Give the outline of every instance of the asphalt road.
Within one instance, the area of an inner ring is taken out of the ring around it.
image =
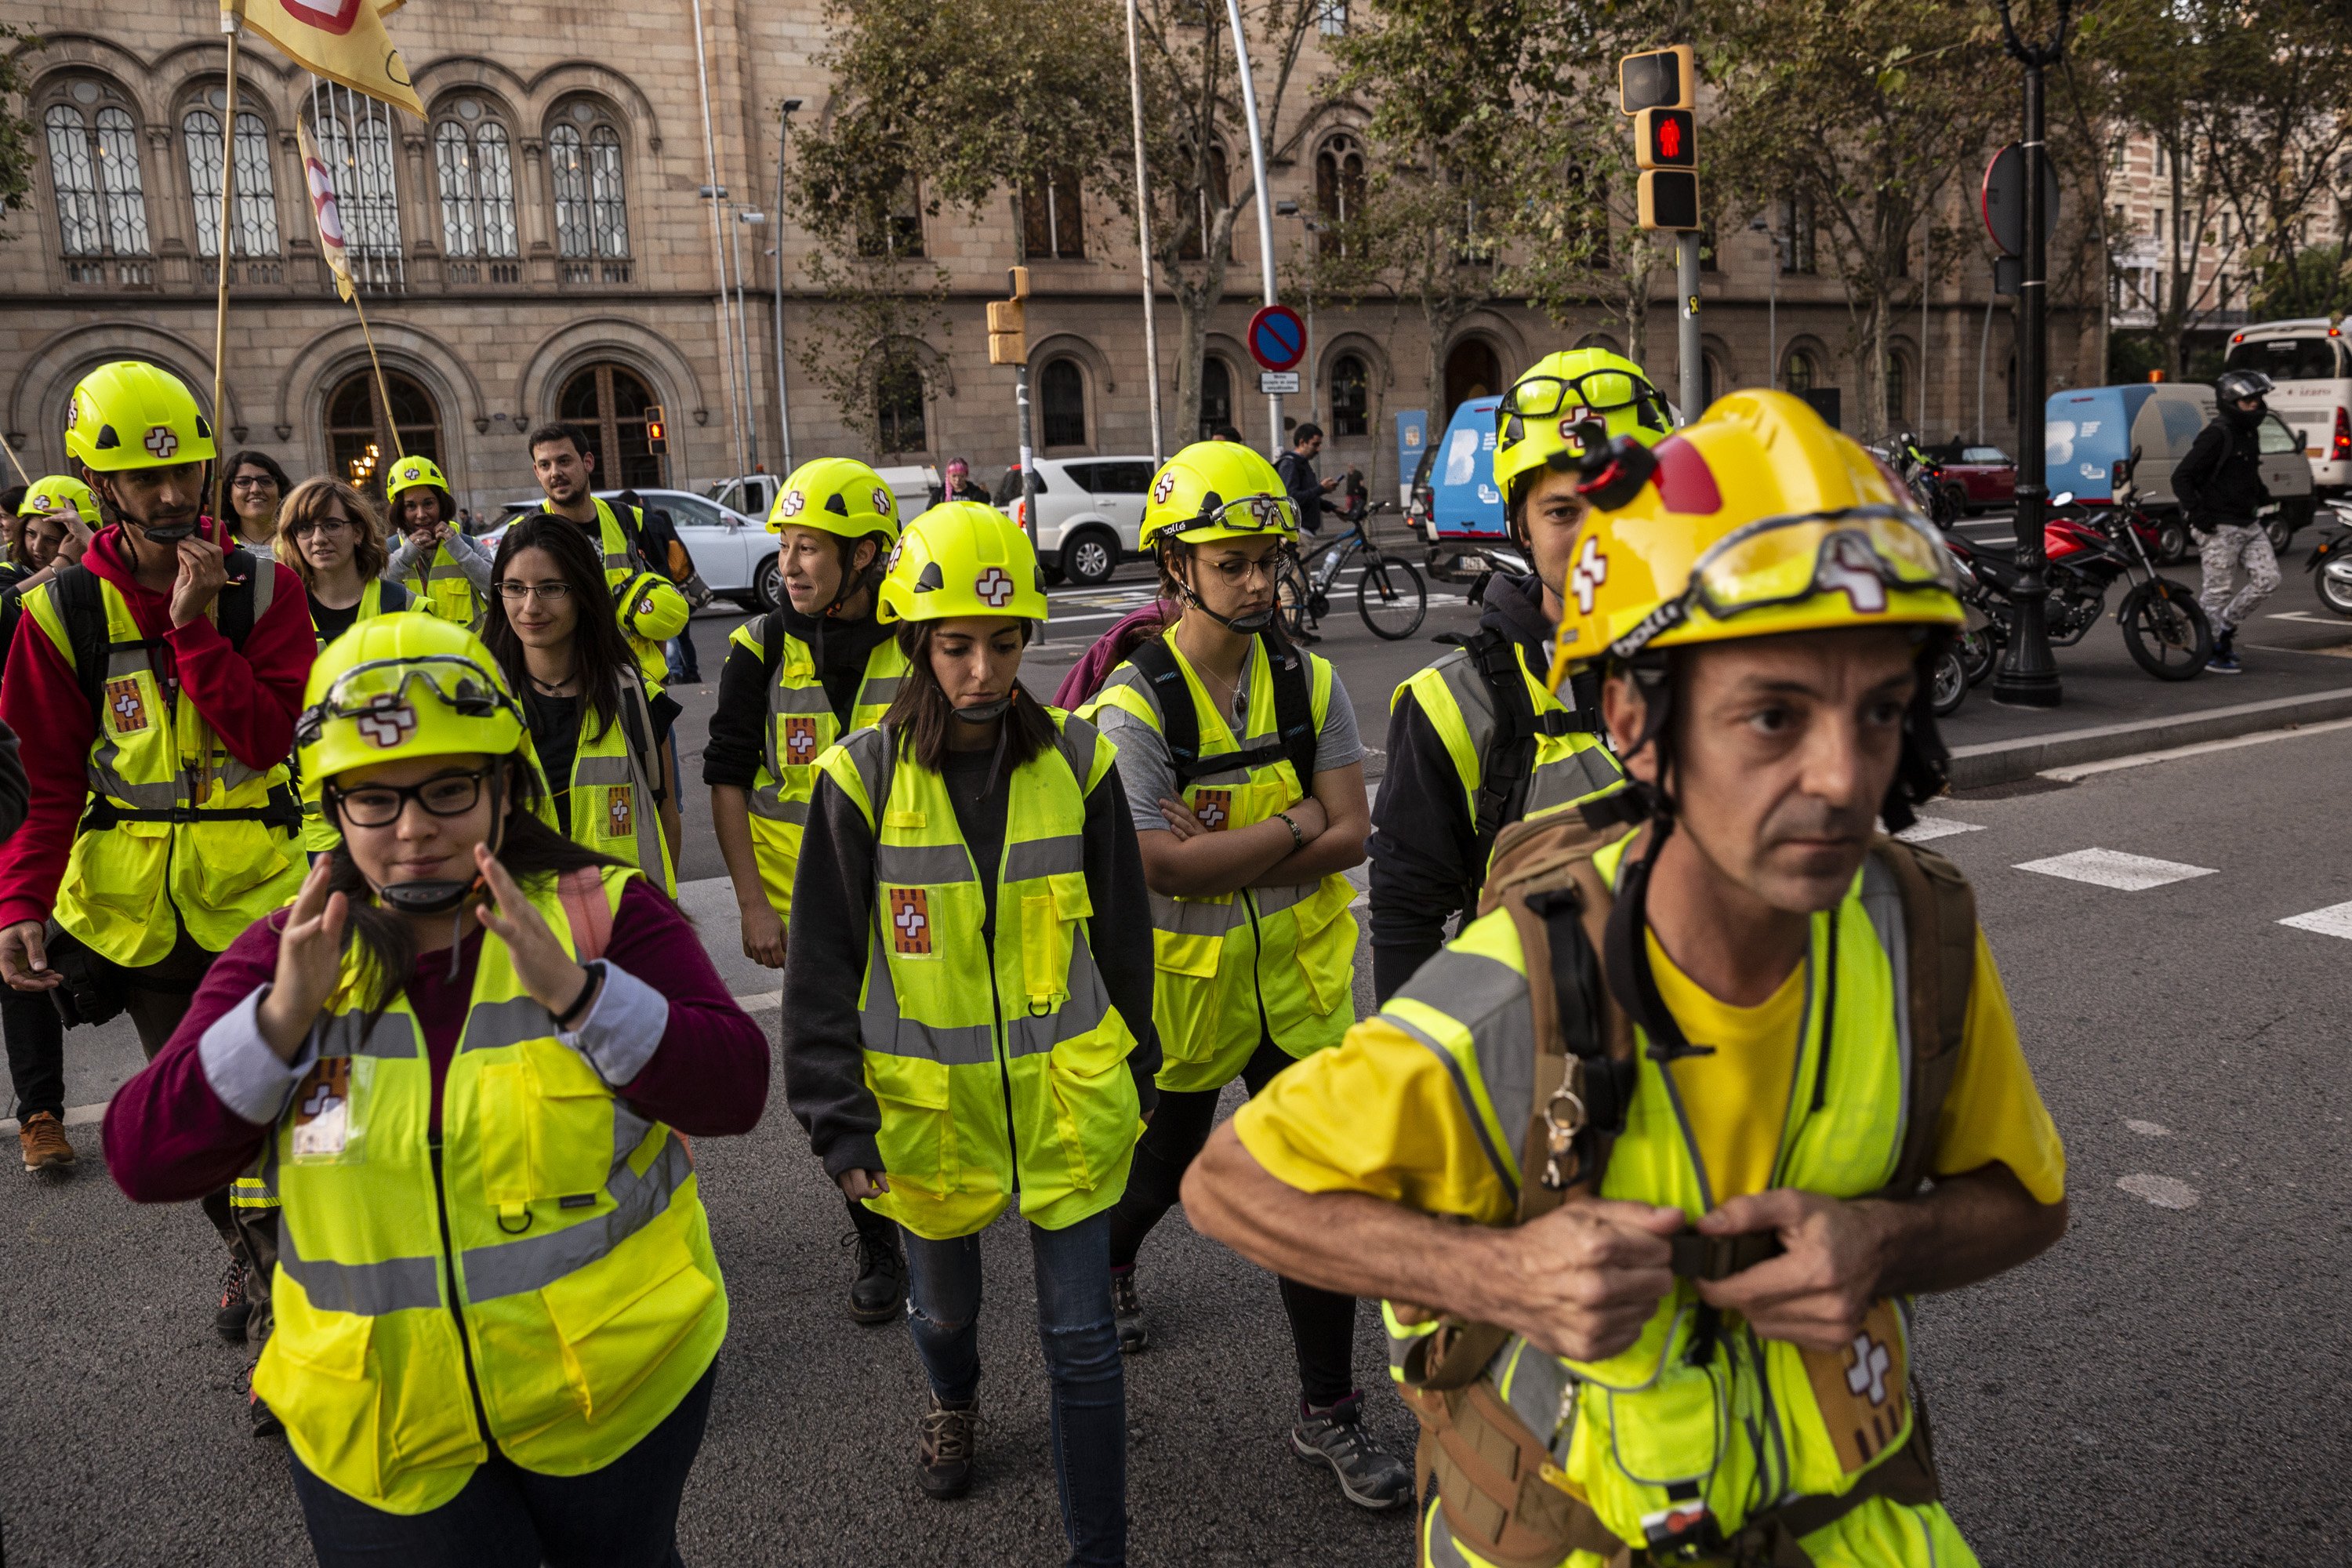
[[[2032,1062],[2069,1148],[2073,1228],[2055,1251],[2011,1276],[1924,1306],[1919,1356],[1952,1511],[1989,1564],[2335,1563],[2352,1558],[2344,1339],[2346,1097],[2339,1034],[2320,1012],[2352,930],[2352,877],[2324,835],[2352,754],[2352,729],[2330,728],[2063,782],[2049,779],[1936,805],[1944,849],[1974,879]],[[983,1464],[974,1496],[952,1506],[922,1500],[909,1472],[921,1378],[903,1331],[858,1329],[843,1316],[845,1215],[778,1100],[752,1135],[697,1144],[734,1315],[707,1441],[687,1494],[680,1544],[692,1563],[1031,1563],[1060,1560],[1026,1245],[1008,1223],[987,1235]],[[9,1564],[294,1564],[309,1561],[278,1447],[244,1435],[240,1355],[213,1337],[208,1306],[218,1246],[194,1207],[132,1208],[104,1177],[94,1126],[72,1130],[84,1163],[67,1182],[0,1181],[0,1332],[15,1373],[0,1387],[0,1520]],[[1412,1550],[1405,1521],[1357,1511],[1282,1446],[1295,1377],[1271,1280],[1170,1218],[1146,1251],[1142,1280],[1156,1342],[1129,1365],[1131,1543],[1140,1563],[1404,1563]],[[688,849],[688,902],[734,990],[755,998],[775,981],[741,960],[714,851]],[[1387,689],[1431,649],[1374,644],[1358,624],[1328,644],[1375,743]],[[136,1062],[107,1030],[74,1042],[74,1100],[95,1104]],[[1377,1432],[1405,1448],[1412,1423],[1381,1382],[1376,1320],[1360,1322],[1359,1369]],[[1056,628],[1032,683],[1047,689],[1083,641]],[[1459,606],[1437,606],[1424,633],[1469,624]],[[2107,850],[2040,871],[2024,863]]]

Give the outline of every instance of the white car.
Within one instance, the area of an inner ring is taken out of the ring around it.
[[[1148,455],[1036,459],[1038,511],[1035,536],[1040,557],[1050,581],[1094,585],[1108,579],[1121,561],[1140,556],[1139,531],[1155,463]],[[1024,494],[1018,469],[1008,469],[994,493],[994,504],[1019,522]]]
[[[782,595],[774,538],[768,532],[762,521],[684,490],[647,489],[635,491],[645,509],[666,511],[694,562],[696,571],[714,594],[753,610],[774,609]],[[506,527],[521,515],[540,510],[541,501],[535,499],[509,503],[498,524],[479,538],[485,549],[494,552]],[[609,502],[618,495],[615,490],[594,492]]]
[[[765,520],[771,513],[782,481],[780,476],[761,472],[706,486],[704,497],[747,516]],[[899,502],[902,519],[911,519],[926,509],[941,488],[939,470],[929,464],[878,468],[877,471]]]

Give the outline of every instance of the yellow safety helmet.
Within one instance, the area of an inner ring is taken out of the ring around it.
[[[1584,523],[1569,575],[1552,683],[1559,686],[1570,664],[1701,643],[1842,627],[1893,625],[1959,626],[1965,622],[1952,558],[1935,528],[1915,510],[1904,487],[1854,441],[1831,428],[1806,402],[1785,393],[1750,390],[1722,397],[1697,421],[1650,450],[1620,437],[1612,468],[1587,487],[1594,509]]]
[[[95,495],[85,482],[75,477],[55,474],[43,477],[30,487],[17,510],[17,516],[25,517],[72,510],[78,512],[86,525],[94,530],[103,526]]]
[[[882,621],[930,621],[960,616],[1004,616],[1043,622],[1049,615],[1045,579],[1027,533],[996,508],[974,501],[949,501],[931,507],[910,522],[891,553],[879,589],[877,616]]]
[[[387,476],[386,499],[393,502],[406,490],[428,487],[448,493],[449,486],[442,470],[431,459],[419,456],[409,456],[397,460]]]
[[[898,540],[901,525],[896,497],[876,469],[856,459],[831,458],[813,460],[795,468],[786,479],[766,521],[767,531],[779,534],[786,525],[819,530],[854,541],[879,532],[887,543]]]
[[[471,753],[499,756],[530,752],[522,712],[492,653],[467,626],[419,612],[398,612],[363,619],[317,654],[306,688],[306,701],[295,731],[304,776],[324,781],[353,768],[395,760]]]
[[[216,457],[214,432],[186,384],[169,372],[146,362],[121,361],[102,365],[80,380],[69,405],[65,441],[70,454],[94,472],[109,472],[211,460]]]
[[[1612,439],[1627,435],[1644,445],[1654,445],[1672,431],[1665,398],[1633,361],[1606,349],[1588,348],[1549,353],[1517,378],[1497,405],[1494,470],[1496,484],[1508,506],[1520,481],[1540,467],[1566,469],[1574,466],[1582,450],[1573,433],[1580,422],[1599,418]]]
[[[1274,466],[1250,447],[1230,441],[1203,441],[1183,447],[1157,471],[1149,492],[1139,542],[1148,548],[1159,536],[1192,544],[1224,539],[1276,534],[1287,542],[1297,542],[1299,526],[1297,510]]]

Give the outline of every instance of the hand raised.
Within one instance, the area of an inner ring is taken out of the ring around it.
[[[177,542],[178,570],[169,605],[173,626],[184,626],[205,615],[226,582],[224,552],[220,545],[198,534]],[[272,570],[269,563],[258,563],[257,570]]]
[[[257,1011],[261,1036],[281,1060],[290,1061],[337,986],[341,966],[341,937],[349,915],[346,895],[327,890],[332,861],[325,858],[311,867],[281,930],[272,988]]]
[[[551,1014],[560,1016],[576,1004],[590,978],[590,973],[567,953],[543,918],[485,844],[475,847],[475,860],[487,884],[492,901],[477,906],[476,914],[481,924],[506,942],[513,968],[528,994]]]

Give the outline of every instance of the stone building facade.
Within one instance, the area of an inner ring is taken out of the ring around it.
[[[476,507],[531,491],[523,432],[559,415],[589,426],[607,479],[699,489],[746,466],[782,467],[772,293],[781,102],[799,97],[803,126],[827,112],[820,4],[701,0],[698,52],[692,2],[642,8],[522,0],[497,8],[412,5],[391,21],[429,115],[423,123],[319,86],[257,39],[241,52],[233,153],[236,178],[224,425],[231,442],[268,449],[295,472],[373,476],[393,445],[434,455]],[[210,395],[225,73],[214,10],[183,0],[114,0],[101,34],[35,15],[42,46],[26,60],[37,156],[33,197],[0,245],[0,427],[35,469],[61,465],[64,408],[78,376],[110,357],[155,359]],[[984,308],[1028,243],[1030,365],[1046,456],[1150,452],[1134,237],[1110,213],[1061,211],[1043,247],[1009,192],[989,212],[921,219],[922,253],[948,271],[943,326],[885,423],[903,451],[869,451],[796,363],[827,304],[804,286],[805,242],[782,229],[792,454],[937,463],[963,453],[988,477],[1015,454],[1014,371],[987,363]],[[1413,310],[1324,310],[1315,323],[1307,385],[1285,408],[1333,432],[1325,464],[1365,468],[1377,495],[1395,493],[1394,413],[1426,409],[1434,430],[1461,396],[1494,387],[1549,349],[1622,336],[1601,315],[1566,332],[1519,305],[1498,300],[1459,321],[1433,358]],[[1841,289],[1790,247],[1777,272],[1768,234],[1729,223],[1702,289],[1708,384],[1809,384],[1854,430],[1861,384]],[[1898,422],[1939,437],[1979,428],[1979,361],[1991,367],[1985,434],[2002,441],[2013,426],[2009,303],[1986,310],[1988,269],[1974,259],[1897,321],[1893,397]],[[1246,217],[1209,342],[1211,409],[1262,441],[1268,421],[1240,334],[1258,296],[1255,222]],[[297,122],[308,121],[336,177],[385,384],[373,382],[357,315],[335,298],[316,245],[297,148]],[[1316,211],[1316,161],[1360,132],[1361,114],[1328,106],[1270,176],[1274,196]],[[1676,384],[1672,278],[1660,275],[1649,368],[1671,392]],[[1312,238],[1295,216],[1276,224],[1278,267]],[[1162,303],[1162,383],[1172,408],[1173,308]],[[2053,381],[2079,360],[2071,327],[2053,331]],[[649,450],[646,415],[667,414],[667,452]],[[1332,68],[1310,43],[1309,80]]]

